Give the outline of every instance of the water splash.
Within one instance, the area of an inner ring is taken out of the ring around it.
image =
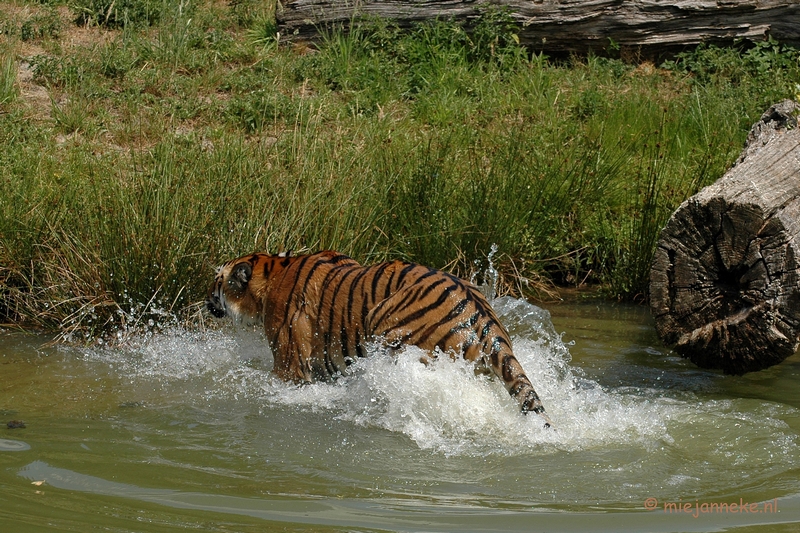
[[[271,404],[303,406],[311,410],[324,410],[341,419],[365,426],[374,426],[407,435],[421,448],[434,450],[449,455],[525,454],[535,451],[573,450],[625,442],[638,442],[651,447],[671,440],[668,423],[682,412],[671,400],[660,400],[645,391],[614,392],[605,390],[595,382],[581,377],[569,366],[569,349],[557,335],[547,312],[522,300],[503,296],[495,304],[502,321],[509,324],[514,337],[515,352],[557,426],[557,431],[545,429],[537,417],[520,415],[516,404],[499,382],[484,376],[475,376],[471,363],[442,356],[426,366],[419,362],[421,351],[411,346],[393,358],[377,356],[359,361],[354,374],[332,384],[319,384],[280,391],[274,388],[265,389],[261,400]]]
[[[571,365],[569,348],[557,334],[547,311],[519,299],[500,297],[493,305],[512,335],[515,352],[554,421],[558,431],[546,430],[536,417],[522,415],[499,381],[475,375],[469,363],[443,355],[427,366],[419,362],[421,352],[412,346],[393,358],[378,354],[358,361],[350,374],[333,382],[299,386],[279,381],[270,371],[272,360],[262,334],[232,330],[188,331],[177,327],[157,334],[131,338],[123,348],[97,347],[83,351],[87,360],[101,362],[132,382],[151,384],[156,396],[167,390],[178,390],[181,402],[232,402],[254,412],[287,411],[301,418],[305,410],[350,424],[404,434],[421,449],[433,450],[448,456],[513,456],[625,447],[689,457],[696,453],[685,444],[713,428],[714,435],[725,433],[727,440],[706,436],[719,447],[706,451],[703,460],[724,460],[745,436],[753,447],[736,449],[745,461],[753,460],[753,455],[769,449],[770,465],[793,461],[797,451],[794,434],[782,420],[792,408],[767,404],[755,406],[741,404],[746,400],[697,401],[688,393],[677,398],[663,389],[631,388],[606,389]],[[675,474],[696,477],[697,473]]]
[[[493,259],[499,248],[496,244],[492,244],[487,259],[488,267],[481,272],[481,261],[477,258],[473,263],[475,269],[470,278],[470,283],[476,285],[480,291],[491,304],[495,298],[497,293],[497,286],[499,279],[499,272],[494,268]],[[482,283],[477,282],[478,277],[482,278]]]

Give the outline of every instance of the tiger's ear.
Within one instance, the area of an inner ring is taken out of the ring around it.
[[[289,251],[280,252],[278,255],[278,257],[283,258],[290,257],[292,254],[292,250],[287,250]]]
[[[252,265],[247,262],[236,265],[231,271],[228,282],[235,290],[242,291],[246,288],[252,276]]]

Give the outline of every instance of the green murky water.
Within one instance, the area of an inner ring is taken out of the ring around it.
[[[174,330],[132,338],[123,348],[72,348],[49,346],[46,338],[0,332],[0,421],[23,420],[25,429],[0,429],[0,526],[2,532],[89,531],[434,531],[795,531],[800,525],[800,356],[774,368],[739,378],[698,369],[659,346],[646,308],[589,303],[551,305],[552,316],[522,301],[501,298],[495,305],[513,334],[517,353],[559,429],[548,432],[532,417],[522,417],[499,384],[474,375],[466,364],[443,360],[425,368],[412,349],[395,359],[376,357],[360,361],[354,374],[337,382],[297,388],[277,381],[268,372],[272,362],[258,333]]]

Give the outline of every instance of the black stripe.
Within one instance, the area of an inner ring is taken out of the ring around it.
[[[330,256],[329,259],[330,261],[335,263],[339,263],[343,261],[352,261],[352,260],[349,256],[342,254],[334,252],[335,255]],[[352,265],[355,266],[361,266],[359,265]]]
[[[477,337],[477,333],[473,330],[470,335],[464,342],[462,346],[464,352],[465,354],[468,350],[470,348],[475,344],[478,339]]]
[[[398,263],[392,263],[398,267],[394,268],[390,277],[387,281],[386,286],[384,290],[383,300],[387,299],[395,293],[397,285],[395,279],[400,277],[401,273]],[[376,300],[378,299],[376,294]]]
[[[469,300],[463,299],[449,311],[449,313],[439,320],[431,323],[425,328],[420,338],[428,338],[441,327],[455,319],[462,314],[464,310],[469,303]],[[451,328],[446,335],[439,338],[437,345],[444,351],[446,347],[446,341],[450,339],[453,335],[453,329]]]
[[[430,304],[418,309],[410,314],[406,316],[395,325],[397,327],[405,326],[412,322],[417,320],[423,317],[430,312],[440,307],[447,299],[454,287],[445,287],[436,300]],[[442,283],[446,283],[446,280],[438,280],[426,288],[423,292],[425,293],[420,299],[425,297]]]
[[[484,326],[480,334],[480,338],[482,342],[491,332],[491,331],[493,324],[493,320],[489,319]]]
[[[333,362],[328,350],[323,350],[324,358],[326,367],[330,375],[333,376],[338,372],[338,368],[336,366]]]
[[[379,323],[383,321],[387,315],[391,314],[398,309],[406,306],[409,301],[418,301],[424,298],[429,293],[440,285],[447,281],[441,278],[429,285],[420,284],[418,286],[416,283],[408,287],[409,290],[399,302],[393,302],[392,308],[387,305],[383,307],[379,320],[376,316],[375,322]],[[418,310],[406,317],[402,324],[408,323],[409,320],[413,320],[426,313],[429,312],[430,308],[441,304],[442,296],[432,305]],[[445,291],[443,294],[446,299],[447,292]],[[400,326],[399,322],[396,326]]]
[[[490,362],[493,369],[496,369],[499,365],[499,353],[497,352],[491,352],[490,358]],[[483,353],[487,353],[486,347],[484,343],[483,348]]]
[[[349,298],[347,312],[347,316],[350,320],[350,325],[354,330],[355,338],[353,339],[353,344],[357,352],[356,356],[362,356],[360,344],[360,330],[363,326],[368,311],[367,302],[367,295],[363,287],[364,283],[367,278],[367,274],[373,275],[373,281],[378,274],[375,269],[366,268],[362,268],[356,279],[352,282],[349,293]],[[362,299],[361,313],[357,320],[352,320],[355,316],[353,312],[353,307],[356,294],[360,295]],[[350,356],[350,335],[347,335],[348,342],[344,350],[346,356]],[[361,284],[361,289],[357,291],[357,284]]]
[[[357,272],[363,268],[357,267],[349,267],[341,266],[333,269],[339,275],[337,284],[333,289],[328,317],[328,321],[326,329],[329,334],[328,338],[332,340],[334,334],[333,327],[339,293],[347,278],[353,274],[359,273]],[[339,334],[341,343],[342,341],[341,351],[344,356],[349,356],[346,339],[346,327],[341,327]],[[320,312],[322,312],[321,308],[325,298],[321,298],[320,305]],[[330,346],[326,344],[326,348]]]
[[[336,295],[345,277],[349,274],[350,270],[340,266],[337,266],[330,269],[322,281],[322,289],[323,293],[318,302],[317,316],[322,317],[324,312],[325,298],[326,293],[332,292],[332,304],[328,313],[329,323],[332,323],[335,307]],[[334,287],[332,279],[338,276],[339,278],[337,283]]]
[[[312,277],[317,268],[323,265],[332,263],[319,253],[314,255],[302,256],[302,259],[298,258],[286,258],[290,260],[299,259],[300,265],[296,276],[293,282],[291,291],[289,291],[290,298],[295,295],[300,294],[305,294],[308,282]],[[286,303],[286,308],[281,328],[285,326],[289,319],[289,311],[291,307],[291,300]],[[306,272],[303,270],[310,259],[314,261],[310,269]],[[302,279],[303,278],[302,290],[298,292],[298,285]]]
[[[365,357],[365,352],[361,337],[361,330],[360,328],[355,331],[356,335],[355,339],[356,345],[357,356],[361,357]]]
[[[499,336],[495,338],[495,347],[498,351],[502,349],[503,347],[509,351],[512,351],[512,348],[508,340],[504,337]]]
[[[522,405],[522,412],[526,414],[528,412],[533,412],[539,414],[544,413],[544,408],[541,404],[531,409],[531,404],[542,403],[536,392],[532,388]],[[549,427],[549,424],[546,425]]]
[[[516,361],[516,359],[513,355],[507,354],[503,357],[502,364],[502,374],[504,381],[511,382],[514,378],[512,371],[512,362]]]
[[[480,313],[476,311],[465,321],[459,323],[454,326],[443,336],[439,342],[445,345],[450,342],[451,339],[465,330],[472,329],[473,327],[480,317]],[[465,355],[469,347],[473,345],[477,339],[477,333],[473,330],[472,335],[467,339],[462,342],[462,351]],[[441,321],[437,328],[441,325]]]
[[[330,345],[330,331],[329,330],[323,332],[323,350],[326,354],[329,349]]]
[[[366,329],[366,319],[371,309],[367,304],[366,297],[362,302],[362,306],[361,313],[359,319],[359,327]]]
[[[412,286],[400,300],[391,304],[387,303],[388,298],[381,301],[374,309],[379,309],[380,313],[373,316],[372,323],[377,324],[383,322],[386,318],[386,316],[394,312],[397,308],[406,304],[410,300],[416,297],[416,293],[420,291],[422,287],[414,287]],[[392,297],[397,296],[396,292]]]
[[[527,377],[523,374],[516,378],[516,384],[508,390],[510,394],[515,397],[527,388],[529,391],[527,394],[529,398],[531,394],[538,399],[534,390],[531,383]]]
[[[391,283],[387,284],[386,293],[384,299],[388,298],[398,290],[402,286],[405,279],[409,273],[415,269],[418,265],[411,263],[409,263],[400,271],[395,270],[391,279]],[[430,271],[416,280],[415,282],[425,278],[435,272],[431,269]],[[394,280],[396,274],[398,280]]]
[[[391,263],[384,263],[372,267],[374,270],[374,275],[372,279],[370,297],[373,303],[377,301],[377,294],[378,284],[384,273]]]
[[[340,333],[341,353],[344,358],[350,358],[349,343],[349,333],[346,327],[342,327]]]
[[[306,256],[299,259],[299,263],[298,272],[292,284],[292,290],[289,292],[290,296],[290,300],[285,303],[285,311],[283,319],[278,330],[279,332],[284,327],[285,327],[289,320],[289,314],[291,307],[291,296],[296,293],[298,283],[299,283],[303,269],[312,256]],[[284,266],[286,266],[286,260],[284,260]],[[317,264],[313,267],[316,268]]]
[[[350,288],[348,292],[347,311],[347,317],[353,317],[353,307],[354,297],[356,293],[356,288],[357,284],[363,280],[365,276],[369,273],[370,269],[368,268],[361,268],[358,274],[351,284]],[[361,291],[362,295],[364,294],[364,291]]]
[[[481,315],[480,311],[476,311],[465,321],[458,324],[449,331],[454,334],[459,332],[465,329],[472,328],[478,321]]]

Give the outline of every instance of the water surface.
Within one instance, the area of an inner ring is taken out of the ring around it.
[[[0,525],[3,531],[241,531],[301,530],[318,531],[644,531],[795,530],[800,522],[800,395],[797,387],[800,359],[796,356],[771,369],[739,378],[701,370],[659,345],[646,308],[591,302],[551,305],[549,313],[518,299],[501,298],[494,303],[514,337],[515,350],[558,428],[546,431],[535,416],[521,416],[501,384],[475,375],[467,364],[442,358],[428,367],[419,363],[419,353],[412,349],[395,358],[377,356],[358,362],[354,373],[333,383],[298,387],[275,380],[269,372],[271,358],[259,333],[228,330],[190,331],[178,329],[135,335],[123,346],[81,348],[49,345],[46,337],[0,333],[0,421],[23,420],[27,428],[0,430]]]

